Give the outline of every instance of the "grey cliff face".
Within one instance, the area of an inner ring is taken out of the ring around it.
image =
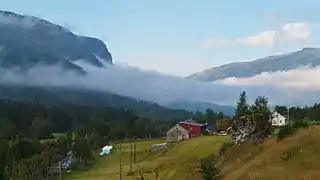
[[[84,70],[79,66],[73,63],[78,60],[84,60],[88,63],[97,67],[104,67],[104,64],[112,64],[112,57],[105,44],[100,40],[95,38],[80,36],[74,34],[68,30],[60,26],[38,18],[30,16],[24,16],[13,13],[12,12],[0,11],[0,66],[4,68],[14,68],[27,69],[39,64],[42,65],[52,65],[57,64],[66,69],[70,70],[74,70],[78,72],[84,72]]]

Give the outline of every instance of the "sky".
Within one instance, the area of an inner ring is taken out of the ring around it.
[[[155,71],[165,74],[183,77],[203,70],[212,67],[232,62],[253,60],[257,58],[299,50],[303,47],[319,47],[320,37],[315,32],[319,30],[319,15],[320,3],[315,0],[306,0],[302,1],[294,0],[263,0],[259,1],[253,0],[232,1],[228,0],[203,0],[199,1],[189,0],[163,0],[159,1],[141,0],[97,0],[93,1],[81,0],[75,1],[57,0],[53,1],[33,0],[24,1],[18,0],[0,0],[1,9],[23,14],[36,16],[64,26],[76,33],[82,35],[96,37],[104,41],[112,55],[115,63],[138,67],[142,69]]]

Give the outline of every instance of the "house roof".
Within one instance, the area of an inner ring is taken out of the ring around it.
[[[187,124],[197,126],[202,126],[200,127],[205,126],[209,125],[206,123],[204,124],[198,123],[195,121],[191,119],[190,119],[183,121],[179,122],[180,125],[180,123]]]
[[[286,117],[276,111],[275,112],[274,111],[272,115],[273,119],[275,116],[278,117],[282,117],[286,119]]]
[[[178,124],[177,124],[171,128],[167,133],[169,133],[173,131],[173,130],[177,128],[179,130],[184,131],[188,133],[189,133],[189,131]]]

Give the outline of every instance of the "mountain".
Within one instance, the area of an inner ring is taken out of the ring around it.
[[[122,96],[113,93],[97,91],[93,90],[85,89],[61,87],[42,87],[23,85],[18,85],[0,84],[0,99],[7,99],[19,101],[24,102],[33,102],[51,106],[62,104],[72,104],[88,106],[107,107],[114,107],[128,109],[132,110],[141,117],[151,118],[154,120],[183,120],[189,118],[189,112],[182,110],[176,110],[161,106],[155,103],[136,99],[130,97]]]
[[[0,67],[8,69],[16,68],[22,70],[27,70],[37,65],[58,65],[64,69],[71,70],[82,73],[85,73],[84,69],[73,62],[75,62],[81,59],[88,63],[97,67],[104,67],[104,64],[112,64],[112,57],[105,44],[100,40],[95,38],[80,36],[74,34],[62,26],[56,25],[45,20],[30,16],[25,16],[6,11],[0,11]]]
[[[105,44],[100,40],[95,38],[80,36],[75,34],[63,27],[36,17],[20,15],[12,12],[4,11],[0,11],[0,66],[1,72],[11,71],[15,73],[25,72],[37,66],[58,66],[67,71],[71,70],[84,75],[87,73],[79,64],[84,62],[98,68],[104,68],[109,65],[112,65],[112,57]],[[0,83],[0,99],[10,99],[10,100],[34,102],[51,106],[65,103],[89,106],[112,107],[130,109],[140,116],[154,119],[155,120],[182,120],[189,117],[189,112],[182,110],[173,110],[169,108],[161,106],[155,103],[118,95],[114,93],[82,88],[50,86],[50,82],[42,84],[42,86],[32,86],[27,83],[17,83],[4,81]],[[39,76],[44,76],[47,74],[39,74]]]
[[[231,77],[250,77],[261,74],[261,73],[266,72],[286,71],[294,69],[305,66],[315,67],[320,65],[320,48],[305,48],[299,51],[281,55],[271,56],[263,58],[248,62],[237,62],[224,65],[205,70],[205,71],[191,75],[186,78],[191,79],[203,81],[214,81],[223,79]]]
[[[213,103],[207,102],[201,102],[183,101],[177,101],[166,104],[165,106],[174,109],[182,109],[194,112],[198,111],[203,112],[207,111],[205,110],[207,109],[211,109],[216,112],[221,112],[229,116],[234,116],[235,112],[235,108],[231,106],[222,105],[218,105]]]

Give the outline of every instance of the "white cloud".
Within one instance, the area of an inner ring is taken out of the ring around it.
[[[294,90],[308,92],[320,92],[320,77],[317,75],[320,74],[320,66],[313,68],[309,67],[305,67],[297,69],[286,71],[281,71],[269,73],[262,73],[262,74],[247,78],[228,78],[221,80],[215,82],[217,83],[226,85],[247,86],[270,86],[283,89],[290,91]]]
[[[269,30],[261,32],[245,37],[241,37],[231,40],[220,38],[212,38],[208,40],[204,43],[204,47],[207,48],[217,47],[218,46],[230,44],[239,44],[253,46],[261,46],[272,47],[278,43],[283,43],[295,41],[304,41],[308,39],[311,33],[308,24],[304,23],[300,23],[299,22],[295,23],[288,23],[283,25],[281,29],[275,30]]]
[[[276,33],[276,31],[275,31],[269,30],[271,31],[266,31],[250,36],[243,38],[237,38],[235,41],[236,43],[248,45],[259,46],[266,46],[270,47],[274,45],[275,41]]]
[[[282,30],[283,36],[285,39],[298,40],[307,40],[310,35],[310,31],[308,25],[304,23],[288,23],[286,24],[285,24]]]

